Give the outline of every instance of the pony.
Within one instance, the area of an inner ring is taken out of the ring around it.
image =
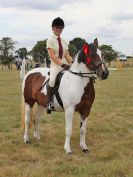
[[[86,133],[86,127],[87,119],[90,113],[91,108],[94,101],[95,96],[94,83],[95,78],[97,77],[101,80],[108,79],[109,72],[103,60],[102,59],[100,50],[98,48],[98,41],[96,38],[91,44],[85,43],[82,48],[78,52],[74,59],[74,61],[70,67],[70,69],[61,73],[61,77],[57,77],[58,82],[58,86],[55,93],[53,93],[53,102],[55,110],[59,112],[65,111],[65,130],[66,136],[65,140],[64,149],[67,153],[73,153],[70,146],[70,142],[72,131],[73,116],[76,111],[80,114],[80,147],[83,152],[87,152],[88,150],[86,143],[85,137]],[[37,107],[36,111],[33,116],[34,126],[34,136],[38,141],[40,138],[39,131],[39,127],[40,117],[45,110],[47,102],[47,83],[49,79],[49,75],[50,69],[48,68],[35,68],[28,72],[25,76],[22,83],[22,92],[25,111],[24,121],[25,119],[24,141],[25,143],[29,143],[28,131],[31,119],[31,114],[34,104],[37,103]],[[55,94],[57,92],[59,97]]]

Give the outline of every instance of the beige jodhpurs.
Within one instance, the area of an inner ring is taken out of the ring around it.
[[[53,66],[51,66],[50,69],[50,76],[49,85],[52,87],[56,86],[55,85],[56,78],[59,72],[63,70],[63,68],[62,67],[57,65],[58,66],[55,65]]]
[[[50,76],[49,85],[52,87],[56,86],[55,85],[56,78],[59,72],[63,70],[63,68],[57,64],[52,62],[51,61],[50,70]],[[64,64],[68,64],[66,60],[64,59],[62,59],[62,60]]]

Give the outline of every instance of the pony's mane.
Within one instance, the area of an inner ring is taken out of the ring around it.
[[[80,63],[81,63],[81,62],[85,64],[86,62],[86,56],[84,52],[83,53],[83,49],[81,49],[78,53],[76,59],[77,57],[77,62]],[[89,45],[89,50],[91,54],[91,55],[95,55],[97,53],[97,49],[95,45],[92,43],[90,44]]]

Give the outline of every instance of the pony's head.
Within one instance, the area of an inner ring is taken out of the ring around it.
[[[83,62],[90,71],[92,71],[96,72],[96,73],[101,80],[107,79],[107,78],[109,74],[109,72],[102,58],[101,52],[98,48],[98,42],[97,37],[92,44],[85,43],[79,53],[78,58],[78,62]]]

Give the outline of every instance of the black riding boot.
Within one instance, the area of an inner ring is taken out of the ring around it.
[[[46,111],[47,109],[47,114],[51,114],[51,109],[52,95],[53,89],[54,87],[49,86],[49,85],[48,83],[47,94],[47,104]]]

